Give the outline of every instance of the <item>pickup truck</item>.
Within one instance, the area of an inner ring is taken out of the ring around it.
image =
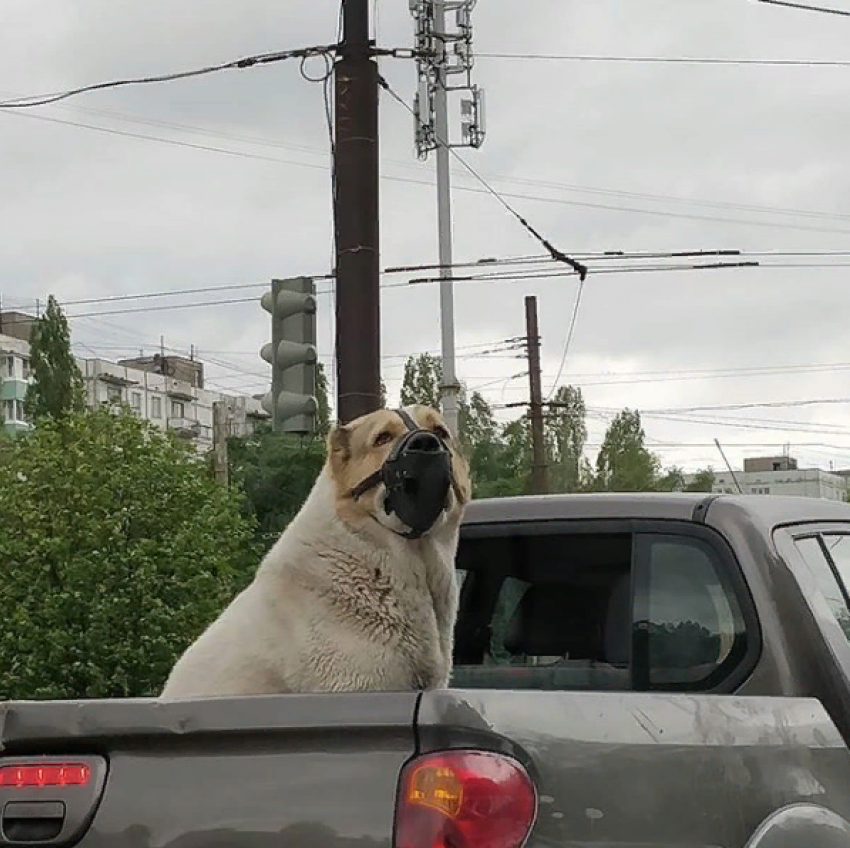
[[[477,500],[468,509],[456,561],[461,592],[452,689],[414,693],[373,693],[227,698],[172,703],[149,700],[0,703],[0,845],[121,848],[609,848],[850,848],[850,505],[806,498],[682,494],[616,494]]]

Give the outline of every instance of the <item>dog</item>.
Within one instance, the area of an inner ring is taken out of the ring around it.
[[[468,465],[438,412],[428,406],[413,406],[398,410],[379,410],[333,429],[327,438],[327,460],[303,506],[261,562],[254,579],[176,662],[160,697],[170,699],[313,692],[378,691],[412,691],[447,687],[452,668],[453,636],[458,600],[455,560],[460,524],[471,493]]]

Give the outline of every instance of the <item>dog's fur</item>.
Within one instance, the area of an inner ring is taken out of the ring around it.
[[[383,505],[386,493],[383,483],[354,500],[350,490],[379,469],[406,429],[398,413],[382,409],[333,430],[328,439],[328,459],[303,507],[265,557],[252,583],[237,597],[177,662],[161,695],[162,699],[325,691],[400,691],[447,687],[450,674],[458,595],[454,564],[460,522],[471,492],[467,465],[453,439],[448,439],[456,485],[450,493],[449,507],[426,535],[413,541],[396,534],[406,529],[395,515],[386,515]],[[406,410],[421,427],[446,436],[446,427],[436,410],[416,405]]]

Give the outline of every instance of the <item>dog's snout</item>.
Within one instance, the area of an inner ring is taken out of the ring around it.
[[[421,432],[413,436],[407,446],[411,450],[422,452],[439,452],[442,448],[442,443],[436,435],[428,432]]]

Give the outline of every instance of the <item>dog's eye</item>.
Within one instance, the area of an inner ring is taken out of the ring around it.
[[[373,443],[375,447],[379,447],[389,443],[392,439],[392,434],[387,431],[383,431],[375,438]]]
[[[447,441],[450,439],[450,435],[449,431],[445,428],[441,426],[437,426],[433,431],[441,440]]]

